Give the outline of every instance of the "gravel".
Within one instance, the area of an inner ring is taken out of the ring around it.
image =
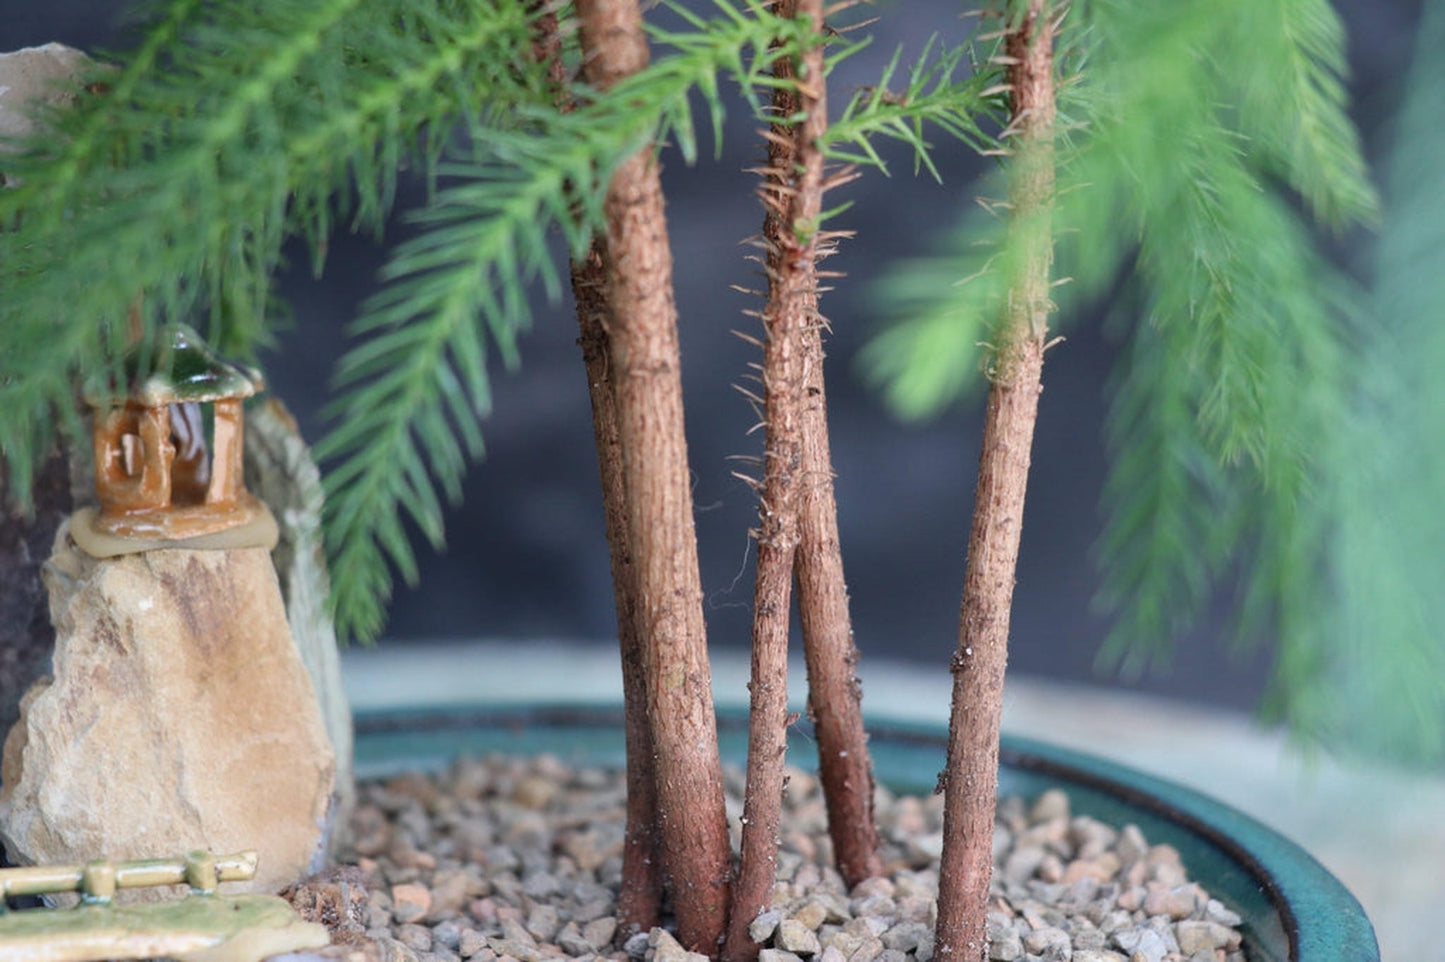
[[[412,774],[360,785],[350,845],[341,855],[350,866],[302,884],[292,900],[332,927],[336,945],[322,957],[398,962],[590,959],[623,962],[701,962],[662,928],[633,936],[619,947],[615,913],[624,824],[624,789],[620,772],[572,768],[553,757],[464,759],[438,775]],[[1051,790],[1028,802],[1015,797],[1000,801],[993,842],[996,865],[987,925],[993,962],[1244,962],[1238,917],[1188,878],[1177,851],[1166,845],[1151,845],[1134,825],[1115,827],[1072,813],[1067,795]],[[892,795],[880,788],[878,814],[889,874],[847,889],[833,867],[824,806],[815,776],[793,770],[786,793],[785,824],[773,905],[749,929],[763,944],[762,962],[925,962],[932,958],[942,799]],[[742,775],[728,772],[728,811],[736,833]]]

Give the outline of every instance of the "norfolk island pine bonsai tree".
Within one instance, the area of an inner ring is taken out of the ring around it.
[[[31,456],[44,447],[30,414],[64,410],[74,372],[102,368],[124,340],[117,305],[131,305],[139,289],[143,335],[198,304],[210,312],[222,345],[242,349],[262,333],[264,296],[281,237],[300,231],[323,253],[325,233],[339,212],[375,227],[389,204],[396,159],[420,141],[422,155],[435,160],[455,120],[473,123],[473,155],[452,171],[459,180],[439,193],[427,219],[434,230],[399,250],[390,273],[401,281],[371,304],[360,327],[374,333],[343,362],[346,418],[322,449],[333,454],[331,518],[339,616],[360,635],[376,632],[389,578],[382,560],[388,555],[405,575],[412,562],[401,517],[405,512],[431,538],[440,539],[438,493],[453,490],[467,451],[479,447],[475,416],[486,400],[484,325],[508,354],[523,310],[518,286],[531,271],[555,283],[541,240],[545,224],[556,224],[576,254],[574,276],[587,348],[587,292],[601,293],[591,306],[613,325],[604,350],[594,338],[592,360],[617,370],[668,337],[666,324],[629,349],[628,299],[667,298],[666,259],[619,255],[630,243],[628,229],[646,234],[661,222],[652,215],[632,224],[625,215],[660,202],[636,147],[669,136],[690,145],[685,91],[698,85],[715,105],[717,73],[732,69],[745,87],[759,82],[819,103],[820,87],[772,80],[773,64],[803,63],[819,42],[816,11],[797,19],[759,8],[724,13],[663,37],[679,53],[644,68],[637,9],[629,4],[578,4],[587,88],[561,85],[570,65],[558,72],[546,10],[502,3],[483,10],[443,4],[396,3],[356,16],[356,4],[336,2],[302,12],[266,4],[206,10],[185,2],[171,4],[104,93],[55,121],[65,138],[10,166],[22,174],[22,189],[7,197],[7,219],[22,214],[21,229],[5,235],[6,322],[13,321],[20,363],[7,367],[6,458],[22,487]],[[690,742],[682,718],[710,725],[699,617],[658,608],[656,585],[683,578],[682,595],[695,595],[686,544],[691,525],[685,497],[676,499],[680,445],[654,429],[649,415],[676,401],[636,400],[618,388],[601,392],[600,407],[614,401],[620,447],[659,442],[662,451],[622,458],[621,494],[612,495],[614,566],[663,569],[636,577],[650,581],[630,592],[626,574],[618,577],[624,656],[661,661],[628,672],[629,682],[681,681],[681,712],[655,712],[647,736]],[[1325,25],[1302,41],[1278,28],[1248,35],[1254,42],[1283,44],[1288,55],[1259,62],[1283,64],[1281,95],[1309,112],[1241,112],[1260,127],[1248,131],[1227,126],[1205,105],[1199,136],[1225,145],[1250,132],[1267,148],[1230,167],[1227,146],[1208,157],[1241,194],[1249,194],[1252,163],[1280,173],[1326,216],[1344,222],[1371,209],[1333,85],[1339,42],[1327,6],[1279,3],[1256,9],[1287,24]],[[1154,46],[1125,44],[1174,24],[1172,52],[1241,39],[1197,7],[1165,15],[1131,7],[1081,6],[1059,24],[1057,10],[1021,5],[1001,13],[1004,53],[996,65],[1018,71],[1037,57],[1032,77],[1058,73],[1047,56],[1054,29],[1080,31],[1073,52],[1118,69],[1092,90],[1133,92],[1147,106],[1166,113],[1180,103],[1142,96],[1138,78],[1156,81],[1171,59],[1139,56]],[[989,296],[1031,276],[1030,341],[1043,353],[1039,256],[1050,235],[1044,212],[1066,224],[1076,196],[1083,211],[1108,212],[1128,198],[1141,220],[1159,199],[1144,182],[1137,198],[1087,190],[1035,190],[1034,204],[1014,201],[1011,228],[975,296],[977,317],[993,314]],[[867,160],[866,136],[891,129],[922,144],[916,129],[930,73],[916,90],[888,91],[886,83],[858,101],[853,134],[833,135],[832,152]],[[1096,172],[1130,159],[1130,125],[1105,119],[1141,116],[1105,99],[1068,162]],[[1031,142],[1052,143],[1054,134],[1031,133],[1048,104],[1017,102],[1018,78],[998,77],[991,98],[1014,97],[1003,143],[1015,153],[1008,164],[1040,182],[1052,162],[1031,159]],[[712,829],[692,836],[713,840],[701,854],[662,841],[671,886],[689,896],[727,878],[726,854],[718,856],[716,817]],[[1202,425],[1206,452],[1245,453],[1263,465],[1269,424],[1240,426],[1224,398]],[[1141,235],[1095,249],[1079,244],[1078,288],[1095,289],[1117,269],[1119,255],[1149,235]],[[767,249],[818,241],[815,210],[788,202],[779,219],[792,228]],[[959,118],[992,105],[980,94],[991,84],[960,82],[943,90]],[[706,949],[722,914],[713,898],[703,916],[678,923],[696,928],[687,941]],[[786,111],[770,140],[825,140]],[[1225,356],[1200,372],[1188,390],[1209,395],[1211,373],[1238,374]],[[785,160],[769,165],[782,181],[775,197],[802,197]],[[1304,236],[1272,222],[1296,253],[1309,251]],[[637,606],[645,610],[635,650],[626,640]],[[652,280],[632,268],[608,271],[608,260],[657,269]],[[98,272],[82,290],[75,285],[80,264]],[[688,811],[691,804],[659,798],[663,810]],[[642,315],[666,317],[668,307],[642,304]],[[1307,142],[1322,117],[1328,142]],[[650,361],[650,371],[677,367],[666,357]],[[649,547],[644,539],[658,533],[677,540]],[[770,436],[763,483],[777,456]],[[682,652],[659,643],[659,636],[679,639]],[[645,698],[668,694],[666,685],[643,690]],[[977,646],[960,645],[961,668]],[[1154,259],[1168,251],[1168,237],[1157,241]],[[997,336],[990,341],[1005,354],[1012,343]],[[675,787],[658,765],[657,786]],[[1221,310],[1211,337],[1233,315]],[[716,764],[696,766],[710,782]],[[783,416],[765,416],[771,435]],[[433,482],[419,466],[428,460],[436,474]],[[1296,257],[1284,268],[1305,274]],[[769,287],[784,288],[774,268]],[[720,817],[720,805],[697,806]],[[927,379],[914,370],[905,383]],[[1013,266],[1033,262],[1034,274]],[[661,504],[639,492],[659,492]],[[656,891],[641,883],[628,891]]]

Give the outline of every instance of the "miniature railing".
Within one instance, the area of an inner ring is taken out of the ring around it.
[[[275,895],[256,893],[222,895],[217,890],[222,882],[248,882],[256,877],[258,860],[255,850],[220,857],[199,850],[184,857],[128,861],[99,860],[77,865],[55,865],[0,869],[0,906],[11,896],[80,894],[80,905],[75,908],[38,908],[11,912],[0,910],[0,960],[7,962],[88,962],[169,958],[184,962],[213,962],[221,957],[236,962],[255,962],[276,955],[319,948],[330,943],[326,927],[302,919],[291,905]],[[191,891],[182,897],[131,905],[115,897],[120,889],[186,885]]]
[[[102,904],[110,902],[118,889],[186,884],[197,894],[214,894],[220,882],[252,880],[256,874],[258,857],[254,849],[231,855],[216,856],[204,851],[193,852],[183,858],[118,861],[98,860],[79,865],[36,866],[0,869],[0,913],[6,910],[4,899],[14,896],[78,892],[85,903]]]

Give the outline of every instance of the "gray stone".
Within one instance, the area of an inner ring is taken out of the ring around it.
[[[433,944],[432,935],[429,929],[424,926],[412,923],[407,923],[398,927],[396,937],[399,942],[418,953],[430,951]]]
[[[1060,789],[1049,789],[1039,795],[1029,809],[1028,816],[1031,823],[1038,823],[1047,822],[1061,818],[1067,820],[1070,816],[1070,802],[1067,794]]]
[[[648,933],[647,940],[648,951],[647,958],[650,962],[696,962],[699,957],[683,948],[671,933],[659,927],[655,927]]]
[[[569,921],[555,936],[556,944],[572,956],[581,956],[595,951],[595,947],[586,939],[575,923]]]
[[[468,958],[477,954],[487,947],[487,941],[483,934],[474,929],[466,928],[461,930],[457,949],[459,954]]]
[[[1174,931],[1180,951],[1187,955],[1192,955],[1201,951],[1228,948],[1235,935],[1233,930],[1218,923],[1206,920],[1184,920],[1175,924]]]
[[[1150,916],[1166,916],[1175,920],[1187,919],[1195,912],[1197,904],[1197,891],[1193,885],[1178,885],[1167,888],[1159,887],[1151,887],[1144,900],[1144,911]]]
[[[452,950],[456,950],[460,944],[462,928],[455,920],[446,920],[432,926],[432,932],[434,945],[440,945]]]
[[[1072,954],[1072,943],[1069,934],[1061,929],[1053,927],[1045,927],[1026,934],[1022,937],[1023,946],[1028,953],[1050,960],[1060,960],[1060,962],[1068,962]]]
[[[260,853],[257,878],[243,888],[275,892],[320,868],[324,827],[331,803],[334,759],[308,676],[291,640],[274,569],[266,549],[203,550],[165,549],[97,561],[75,547],[63,526],[45,573],[57,635],[53,679],[30,690],[22,717],[6,740],[0,771],[0,831],[11,854],[26,862],[80,862],[99,857],[122,859],[172,856],[196,849],[227,853],[253,848]],[[126,893],[132,900],[165,898],[169,889]]]
[[[772,937],[781,922],[781,912],[776,909],[767,909],[754,918],[749,926],[749,936],[755,943],[763,943]]]
[[[1238,914],[1227,908],[1216,899],[1209,899],[1206,904],[1205,917],[1209,920],[1227,926],[1235,927],[1240,925],[1242,920]]]
[[[550,941],[556,934],[560,926],[559,912],[556,906],[545,903],[541,903],[534,906],[527,916],[525,926],[528,932],[540,942]]]
[[[826,906],[817,901],[810,900],[795,907],[790,913],[790,917],[811,930],[817,931],[829,917],[830,913]]]
[[[1137,825],[1129,824],[1120,830],[1114,849],[1124,866],[1145,858],[1148,852],[1148,844],[1142,832]]]
[[[649,933],[638,932],[627,939],[624,945],[624,951],[630,958],[641,959],[645,956],[649,947],[650,939]]]
[[[1146,962],[1160,962],[1169,951],[1169,947],[1163,938],[1155,931],[1145,928],[1133,928],[1114,932],[1112,938],[1113,944],[1130,955],[1131,960],[1141,955]]]
[[[886,948],[900,949],[906,952],[915,950],[929,938],[930,930],[928,926],[920,922],[912,921],[902,921],[889,928],[880,938]]]
[[[989,949],[988,958],[997,962],[1013,962],[1025,953],[1019,933],[1009,924],[1000,924],[996,918],[991,915],[987,923],[987,937],[989,941]]]
[[[587,921],[582,928],[583,939],[595,950],[600,951],[611,944],[617,930],[617,921],[615,917],[604,916]]]
[[[1034,876],[1048,854],[1042,846],[1022,846],[1013,849],[1006,858],[1002,868],[1002,875],[1006,881],[1019,883],[1026,882]]]
[[[878,938],[871,936],[864,938],[857,948],[848,955],[848,962],[873,962],[881,957],[886,950]]]
[[[766,948],[759,951],[758,958],[758,962],[803,962],[800,956],[791,952],[777,948]]]
[[[815,955],[822,949],[816,933],[801,922],[792,918],[785,918],[779,923],[774,939],[776,947],[800,955]]]

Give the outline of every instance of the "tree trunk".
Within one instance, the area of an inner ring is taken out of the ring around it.
[[[997,785],[998,743],[1011,604],[1017,564],[1030,453],[1041,386],[1050,287],[1054,101],[1051,14],[1047,0],[1032,0],[1027,13],[1005,41],[1011,96],[1012,167],[1009,192],[1012,242],[1021,255],[1013,274],[990,387],[961,612],[958,650],[953,657],[953,703],[946,771],[941,781],[946,793],[935,955],[941,959],[961,958],[976,962],[987,959],[986,910],[992,862],[991,851]]]
[[[807,333],[805,348],[808,372],[803,427],[800,543],[795,562],[809,694],[809,710],[818,746],[820,771],[837,867],[849,887],[883,872],[874,807],[874,779],[862,713],[862,690],[856,674],[858,654],[853,635],[841,553],[826,414],[821,331],[817,325]]]
[[[728,900],[730,857],[708,663],[684,426],[672,269],[661,187],[652,149],[645,149],[619,165],[606,196],[606,290],[612,318],[611,357],[627,513],[627,532],[635,576],[637,622],[648,706],[664,874],[671,891],[680,942],[690,950],[715,955],[725,922]],[[578,0],[587,78],[602,87],[645,66],[648,57],[637,0]]]
[[[807,114],[802,124],[774,123],[769,133],[768,162],[761,194],[765,207],[764,237],[768,294],[763,313],[765,335],[762,373],[765,435],[752,641],[749,740],[739,876],[734,891],[724,958],[736,962],[756,958],[758,946],[749,933],[750,922],[768,907],[776,878],[788,721],[786,673],[794,560],[798,542],[800,490],[804,482],[802,431],[804,392],[808,381],[806,333],[818,326],[817,289],[818,222],[823,191],[823,160],[815,142],[826,126],[822,46],[804,53],[801,72],[786,56],[776,59],[774,73],[783,80],[804,76],[796,91],[778,88],[772,109],[780,119]],[[822,30],[822,0],[780,0],[776,11],[781,17],[808,16],[815,30]]]
[[[808,704],[818,746],[820,771],[836,865],[849,887],[883,872],[874,808],[874,783],[861,706],[861,686],[856,674],[858,654],[853,635],[840,545],[827,416],[823,338],[826,322],[817,310],[817,270],[806,294],[812,316],[802,336],[804,378],[801,423],[801,482],[799,490],[799,541],[794,563],[809,693]],[[826,89],[820,64],[808,66],[808,76],[820,78],[807,92],[816,95],[816,111],[809,110],[810,125],[808,129],[776,127],[769,145],[773,170],[797,169],[799,151],[816,155],[810,144],[826,130]],[[782,239],[792,233],[793,223],[774,216],[765,223],[770,275],[784,268]],[[775,108],[780,116],[792,116],[809,105],[790,89],[775,94]],[[812,265],[831,253],[826,232],[817,239]],[[813,4],[798,4],[822,30],[822,16]],[[852,178],[851,172],[822,181],[820,192]]]
[[[597,244],[583,259],[572,263],[572,284],[581,334],[579,339],[588,378],[614,590],[623,682],[626,753],[627,812],[618,911],[620,940],[651,929],[660,922],[662,890],[657,848],[656,791],[651,763],[653,753],[646,709],[647,701],[641,644],[637,627],[636,584],[628,538],[624,481],[614,389],[610,366],[604,259]]]
[[[627,798],[621,886],[618,901],[618,944],[659,924],[662,912],[662,880],[659,863],[655,784],[651,765],[652,751],[642,654],[637,626],[636,582],[628,540],[625,490],[608,332],[612,316],[607,299],[604,240],[596,237],[586,253],[572,261],[570,274],[591,406],[614,593],[623,684]],[[574,106],[566,89],[566,69],[562,59],[558,15],[542,0],[533,3],[533,59],[546,64],[559,111],[570,111]]]

